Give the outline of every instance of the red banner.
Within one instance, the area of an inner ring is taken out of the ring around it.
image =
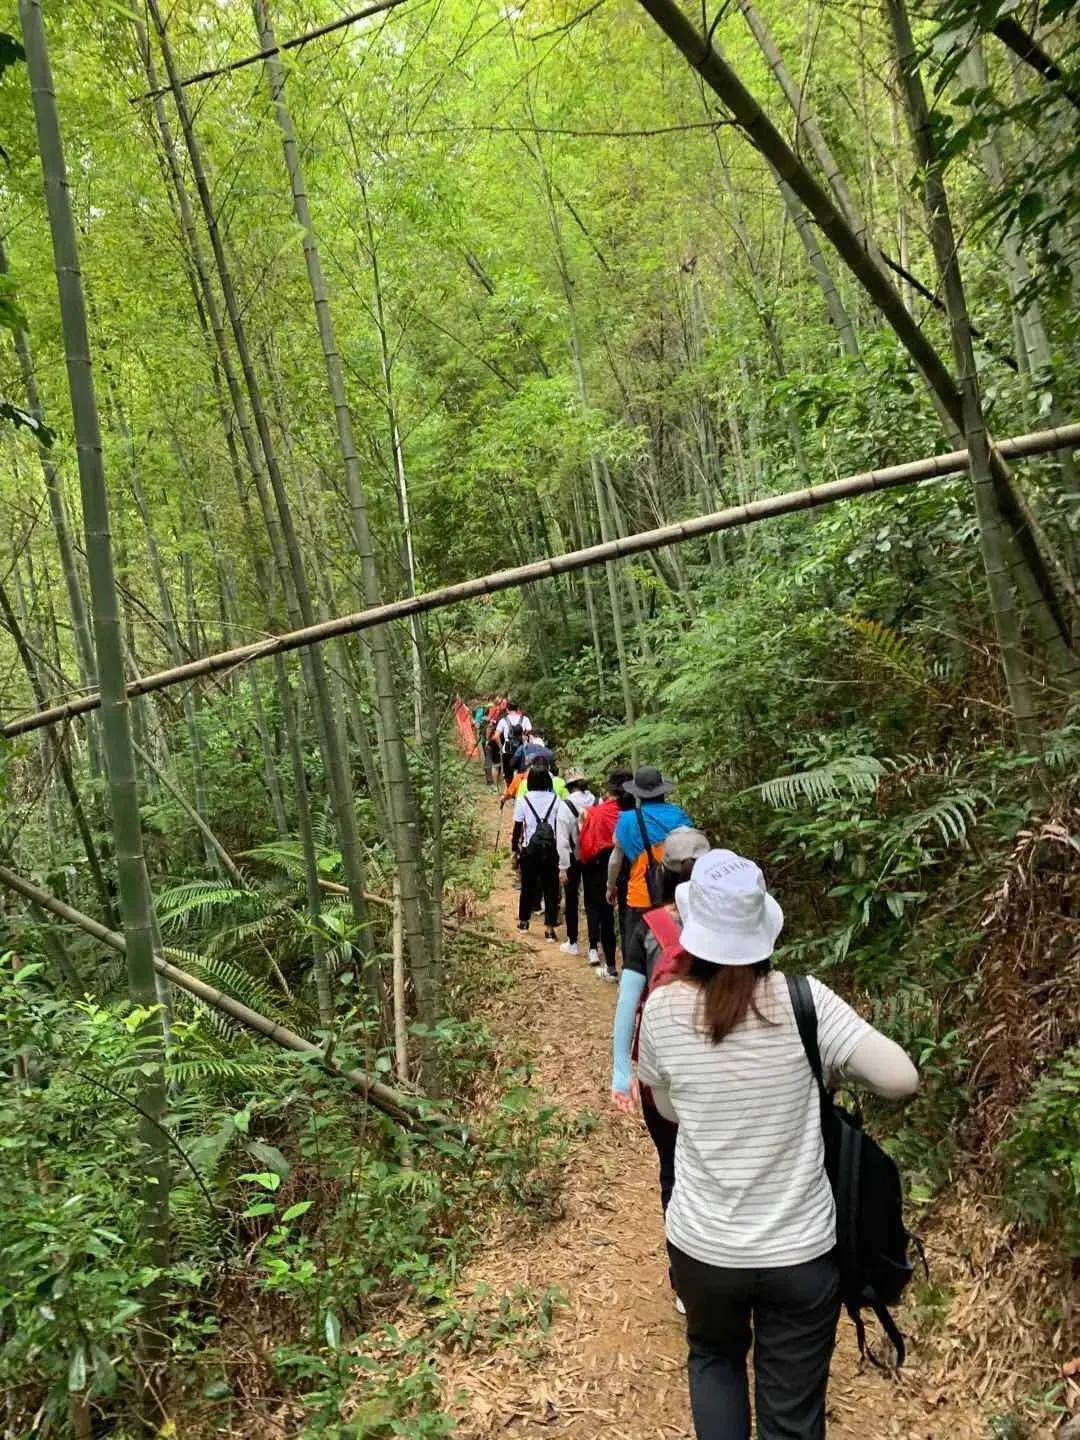
[[[469,756],[477,753],[478,746],[476,728],[473,722],[472,714],[462,700],[458,697],[454,704],[454,714],[457,731],[459,748],[464,755]]]

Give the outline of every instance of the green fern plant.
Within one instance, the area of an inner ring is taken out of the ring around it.
[[[980,791],[971,790],[946,796],[908,818],[889,848],[894,849],[931,831],[936,831],[945,846],[966,844],[969,832],[977,822],[976,805],[986,799]]]
[[[930,676],[925,656],[910,638],[874,619],[856,615],[844,616],[844,623],[859,636],[865,647],[877,662],[888,669],[918,683],[928,683]]]
[[[873,755],[851,755],[837,757],[815,768],[773,778],[755,787],[766,804],[776,809],[793,809],[802,801],[818,803],[844,792],[857,796],[872,794],[888,768]]]
[[[160,924],[166,929],[188,922],[205,925],[215,910],[251,899],[251,892],[223,885],[219,881],[203,880],[189,881],[161,891],[156,898],[157,915]]]

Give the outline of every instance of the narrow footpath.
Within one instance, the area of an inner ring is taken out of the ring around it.
[[[527,937],[516,932],[517,895],[507,859],[499,868],[489,906],[489,919],[498,932],[521,943],[517,985],[500,999],[495,1026],[532,1054],[535,1084],[546,1098],[573,1114],[588,1109],[600,1115],[598,1126],[575,1145],[567,1170],[560,1218],[539,1231],[527,1231],[508,1220],[463,1277],[465,1290],[488,1284],[497,1295],[523,1285],[539,1291],[556,1286],[566,1299],[538,1353],[533,1336],[519,1353],[512,1344],[482,1356],[447,1356],[441,1365],[446,1402],[466,1440],[488,1437],[570,1437],[574,1440],[688,1440],[692,1436],[686,1392],[684,1327],[668,1290],[654,1152],[642,1124],[619,1115],[608,1103],[610,1036],[617,987],[603,983],[581,957],[569,957],[545,940],[537,922]],[[949,1400],[916,1336],[903,1376],[898,1381],[860,1364],[851,1324],[843,1318],[830,1389],[830,1440],[874,1440],[878,1437],[929,1440],[979,1440],[987,1434],[986,1420]],[[498,804],[490,794],[479,799],[483,828],[495,834]]]

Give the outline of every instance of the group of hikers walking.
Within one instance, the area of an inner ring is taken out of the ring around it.
[[[747,1359],[753,1348],[754,1404],[758,1440],[820,1440],[825,1434],[827,1381],[841,1304],[847,1305],[864,1336],[859,1310],[872,1307],[902,1360],[903,1342],[885,1307],[897,1299],[911,1273],[894,1163],[831,1101],[831,1089],[856,1082],[889,1099],[913,1095],[919,1078],[907,1055],[822,982],[773,970],[772,958],[785,918],[755,862],[713,842],[669,796],[676,786],[655,765],[611,772],[598,799],[579,769],[560,777],[554,755],[519,704],[505,700],[474,714],[489,781],[504,786],[502,804],[513,803],[512,851],[520,879],[518,929],[527,931],[534,913],[542,908],[545,939],[556,944],[561,900],[565,909],[564,953],[579,955],[579,896],[584,896],[589,964],[619,987],[612,1034],[611,1102],[626,1115],[641,1114],[656,1151],[675,1307],[686,1316],[691,1406],[698,1440],[749,1440],[752,1428]]]

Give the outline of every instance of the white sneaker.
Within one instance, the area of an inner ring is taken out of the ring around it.
[[[686,1316],[686,1308],[680,1297],[676,1295],[675,1300],[675,1304],[676,1312],[681,1316]]]
[[[559,947],[562,952],[572,956],[576,956],[580,954],[579,946],[576,942],[564,941]]]
[[[588,951],[588,964],[591,966],[599,966],[601,962],[598,951],[594,948],[590,948]]]
[[[618,977],[616,972],[608,970],[606,965],[598,969],[597,973],[600,979],[607,983],[617,983]]]

